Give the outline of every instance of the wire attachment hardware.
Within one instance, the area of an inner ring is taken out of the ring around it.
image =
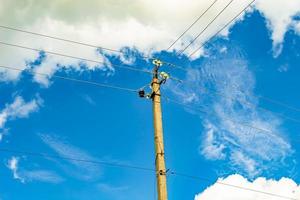
[[[164,72],[160,72],[160,74],[159,74],[161,78],[160,83],[161,84],[162,84],[166,83],[167,79],[171,78],[170,77],[170,75],[168,73]]]
[[[154,59],[152,63],[157,67],[161,67],[163,63],[163,62],[157,59],[155,59],[155,61]]]

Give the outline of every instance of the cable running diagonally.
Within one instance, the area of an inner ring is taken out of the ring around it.
[[[154,169],[131,165],[115,163],[116,162],[110,162],[94,160],[84,159],[80,158],[70,157],[60,156],[47,154],[34,152],[28,151],[23,151],[12,149],[0,148],[0,152],[4,152],[17,154],[30,156],[46,158],[50,158],[62,160],[68,160],[72,161],[79,162],[89,163],[97,165],[102,165],[114,167],[123,168],[133,169],[137,170],[148,171],[152,171],[150,172],[157,171]]]
[[[170,50],[186,33],[202,18],[210,9],[218,0],[214,0],[212,4],[196,19],[181,35],[166,49],[166,51]]]
[[[22,29],[8,26],[2,25],[0,25],[0,28],[10,30],[19,32],[33,35],[43,37],[61,41],[76,44],[93,48],[96,48],[104,50],[121,54],[125,54],[125,53],[119,50],[114,49],[105,47],[99,46],[92,44],[82,42],[73,40],[71,40],[59,37],[43,34],[35,32]],[[162,61],[165,64],[181,70],[185,71],[185,67],[181,66],[178,65],[173,63]],[[141,58],[153,60],[157,59],[158,58],[147,56],[141,55]]]
[[[39,157],[47,159],[51,158],[53,159],[64,160],[68,160],[76,162],[87,163],[98,165],[121,168],[126,169],[138,170],[143,171],[156,172],[156,170],[151,168],[144,167],[132,165],[122,164],[111,162],[102,161],[85,159],[72,157],[68,157],[53,155],[47,154],[28,151],[15,150],[15,149],[0,148],[0,152],[7,153],[11,153],[15,154],[28,156]],[[251,188],[243,187],[231,184],[220,182],[222,181],[218,181],[215,183],[222,185],[232,187],[240,190],[244,190],[262,194],[276,197],[280,198],[293,200],[297,200],[297,199],[277,194],[259,190],[256,190]],[[214,182],[215,181],[209,179],[187,174],[177,172],[172,170],[170,174],[175,176],[182,177],[190,178],[198,180],[210,182]]]
[[[205,47],[205,45],[210,43],[209,41],[215,37],[220,33],[227,27],[247,9],[257,0],[252,0],[246,7],[235,16],[226,24],[220,29],[212,36],[198,48],[194,51],[188,56],[189,58],[199,51],[204,45]]]
[[[131,92],[135,92],[135,94],[138,90],[122,87],[105,84],[95,82],[84,80],[72,78],[67,77],[63,76],[56,75],[52,75],[53,78],[61,79],[65,80],[79,83],[92,85],[95,86],[104,88],[108,88],[120,90]],[[0,65],[0,68],[9,70],[20,71],[24,71],[24,70],[12,67],[11,67]],[[48,77],[48,75],[44,73],[35,72],[31,71],[28,71],[29,73],[42,76]]]
[[[273,137],[277,137],[279,135],[273,132],[273,131],[266,129],[255,126],[252,125],[246,122],[245,122],[234,120],[229,117],[223,117],[223,119],[240,125],[246,127],[258,130],[259,131],[263,134]],[[163,98],[170,102],[171,102],[175,104],[180,105],[186,108],[196,111],[206,114],[210,116],[214,116],[212,115],[214,114],[206,110],[193,107],[193,106],[186,105],[185,103],[182,103],[172,99],[164,97],[161,98]]]
[[[216,19],[227,9],[234,0],[231,0],[230,2],[226,4],[226,6],[213,18],[214,19],[210,21],[206,26],[192,41],[182,50],[178,53],[178,55],[182,55],[197,39],[203,34]]]
[[[52,51],[40,49],[24,46],[16,44],[9,43],[1,41],[0,40],[0,44],[8,46],[20,48],[33,51],[40,52],[44,52],[52,55],[64,57],[68,58],[81,60],[83,61],[90,62],[94,63],[101,64],[105,65],[107,63],[99,61],[86,58],[79,57],[65,54]],[[135,67],[131,67],[122,65],[110,64],[113,66],[117,68],[127,69],[128,70],[140,72],[151,74],[153,73],[151,71],[139,69]]]

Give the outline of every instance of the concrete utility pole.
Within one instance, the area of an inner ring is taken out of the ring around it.
[[[166,172],[165,161],[164,152],[163,131],[162,121],[161,102],[160,87],[162,82],[161,81],[163,80],[159,80],[158,73],[159,67],[161,66],[161,62],[157,60],[154,64],[153,77],[151,84],[152,88],[152,92],[151,96],[153,104],[154,127],[155,151],[156,155],[155,162],[156,168],[157,186],[158,196],[158,200],[167,200],[167,187]]]

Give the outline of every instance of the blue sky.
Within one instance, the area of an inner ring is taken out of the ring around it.
[[[2,65],[18,67],[22,72],[1,71],[0,128],[2,148],[49,154],[59,156],[101,161],[154,168],[154,152],[151,101],[140,98],[134,93],[55,79],[53,74],[129,88],[137,89],[152,81],[149,74],[116,68],[112,65],[126,63],[131,66],[151,70],[152,63],[140,57],[150,53],[167,61],[185,67],[186,71],[164,65],[161,69],[184,81],[180,83],[170,79],[162,88],[163,95],[184,104],[179,105],[166,100],[162,101],[166,161],[167,169],[206,178],[212,181],[195,180],[168,174],[168,186],[169,200],[193,199],[198,200],[223,199],[215,193],[226,192],[224,199],[274,199],[266,195],[256,196],[252,193],[220,187],[215,181],[219,180],[233,184],[242,185],[299,199],[300,190],[299,159],[299,142],[300,112],[269,101],[262,97],[267,97],[300,109],[299,79],[300,43],[299,7],[294,11],[292,2],[281,9],[291,21],[287,26],[282,25],[272,14],[264,3],[258,4],[225,32],[212,40],[196,57],[188,59],[186,55],[177,56],[177,53],[199,28],[195,30],[170,51],[161,51],[161,40],[166,44],[183,30],[197,14],[191,7],[182,13],[183,19],[187,19],[180,29],[175,28],[174,35],[168,32],[174,25],[161,30],[162,25],[172,20],[167,17],[155,26],[146,14],[135,11],[127,18],[121,19],[122,13],[127,16],[131,8],[119,8],[122,3],[102,5],[104,10],[100,17],[100,33],[96,32],[91,25],[96,19],[93,9],[86,17],[73,18],[74,13],[62,14],[73,7],[55,1],[44,15],[37,10],[47,2],[33,6],[24,0],[24,5],[4,3],[3,9],[13,8],[11,15],[0,10],[8,19],[4,20],[6,25],[28,28],[45,33],[39,27],[47,26],[49,33],[69,37],[74,31],[75,38],[96,39],[98,33],[106,47],[118,48],[127,53],[125,57],[107,52],[53,40],[45,41],[39,37],[1,30],[1,41],[15,43],[77,55],[105,62],[105,66],[56,57],[43,52],[34,53],[2,46]],[[96,199],[110,200],[117,199],[155,199],[155,176],[153,172],[114,167],[64,160],[1,152],[0,183],[0,199],[57,199],[91,200]],[[112,15],[112,26],[129,27],[133,26],[150,41],[141,42],[144,38],[129,36],[130,30],[124,29],[124,39],[106,26],[104,21]],[[149,4],[136,1],[133,6],[150,9]],[[30,74],[29,70],[48,74],[47,78]],[[205,40],[216,29],[211,29],[203,36]],[[181,9],[178,2],[173,4],[175,12]],[[242,5],[236,4],[232,11],[239,11]],[[102,37],[110,32],[116,39]],[[281,3],[273,4],[275,10],[280,9]],[[105,13],[107,8],[113,8],[112,14]],[[141,19],[139,26],[131,19]],[[22,25],[22,17],[28,21],[27,25]],[[157,30],[166,35],[156,37]],[[23,6],[27,7],[23,13],[18,9]],[[157,12],[166,5],[170,6],[167,0]],[[223,20],[230,18],[229,12]],[[191,0],[191,6],[198,4]],[[170,40],[164,41],[168,36],[172,36]],[[205,2],[197,6],[207,6]],[[76,33],[76,28],[82,29]]]

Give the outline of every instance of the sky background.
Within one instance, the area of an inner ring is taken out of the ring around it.
[[[178,105],[166,99],[162,101],[166,163],[169,170],[209,179],[204,181],[168,174],[168,187],[169,199],[222,200],[254,199],[269,200],[275,197],[237,189],[218,184],[216,180],[231,184],[278,194],[300,200],[299,148],[300,108],[299,78],[300,70],[300,3],[296,0],[259,0],[233,23],[191,57],[186,57],[246,6],[250,1],[233,1],[231,5],[183,55],[177,55],[229,1],[219,0],[205,16],[169,51],[164,50],[214,1],[158,1],[100,1],[93,0],[72,2],[65,0],[44,1],[30,0],[0,0],[0,26],[8,26],[121,50],[124,55],[7,30],[0,27],[0,41],[44,50],[48,50],[96,60],[105,64],[99,64],[51,55],[42,51],[35,52],[0,44],[0,65],[17,68],[21,71],[0,69],[0,148],[42,153],[58,156],[100,161],[154,168],[154,151],[152,109],[150,100],[140,98],[134,93],[56,79],[52,76],[57,75],[135,89],[145,86],[152,80],[150,74],[113,67],[117,63],[149,71],[153,67],[151,61],[142,57],[150,55],[186,68],[184,71],[164,64],[161,69],[180,79],[183,83],[169,79],[162,89],[163,95],[182,104]],[[91,164],[87,163],[30,156],[15,153],[0,152],[0,200],[37,199],[108,200],[121,199],[156,199],[155,176],[153,172]],[[35,75],[29,71],[47,74],[47,77]],[[285,106],[272,102],[268,99],[284,102]]]

